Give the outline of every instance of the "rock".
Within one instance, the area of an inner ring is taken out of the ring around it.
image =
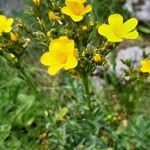
[[[150,54],[150,47],[146,47],[145,49],[140,48],[142,47],[136,46],[132,46],[134,47],[125,48],[127,49],[122,49],[118,52],[116,60],[116,71],[118,76],[124,76],[124,69],[127,69],[127,66],[124,64],[123,64],[121,60],[125,60],[130,59],[132,63],[132,64],[134,67],[138,67],[140,66],[140,62],[143,58],[143,52],[145,51],[146,54]]]
[[[131,12],[133,16],[137,17],[139,20],[149,22],[150,20],[150,0],[127,0],[124,6],[126,8]]]
[[[14,12],[17,12],[21,10],[23,6],[23,1],[21,0],[0,0],[0,8],[5,15],[9,16],[13,16]]]

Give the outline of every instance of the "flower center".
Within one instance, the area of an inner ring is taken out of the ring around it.
[[[118,37],[120,37],[121,38],[123,34],[123,29],[120,27],[116,28],[118,27],[114,28],[112,28],[113,33]]]
[[[59,63],[61,64],[65,64],[67,60],[67,58],[65,54],[64,53],[60,53],[57,58]]]
[[[79,15],[81,14],[81,9],[80,9],[76,7],[75,9],[74,7],[74,11],[73,9],[74,14]]]
[[[76,2],[71,2],[69,6],[68,6],[71,11],[76,15],[79,15],[83,12],[84,6],[83,4],[80,4]]]

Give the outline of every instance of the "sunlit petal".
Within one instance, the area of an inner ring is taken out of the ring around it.
[[[122,37],[124,38],[131,39],[137,39],[139,35],[139,33],[135,30],[133,31],[123,35]]]
[[[109,40],[107,41],[114,42],[121,42],[122,40],[122,38],[116,36],[111,30],[110,26],[106,24],[102,24],[99,28],[98,30],[99,34],[103,35],[104,36]]]
[[[119,14],[112,14],[114,15],[110,15],[108,19],[109,24],[113,32],[116,36],[121,37],[123,30],[123,17]]]
[[[57,57],[56,57],[49,52],[47,52],[42,55],[40,60],[43,65],[48,66],[54,65],[58,65],[59,63],[57,59]]]
[[[127,33],[131,31],[137,26],[138,22],[139,21],[135,18],[132,18],[130,19],[123,24],[123,29],[124,33]]]
[[[84,9],[83,13],[82,11],[82,15],[83,15],[90,12],[92,10],[92,6],[91,5],[87,5]]]
[[[71,69],[76,67],[78,63],[77,59],[76,58],[72,56],[73,57],[69,57],[67,62],[64,67],[65,70]]]
[[[59,64],[61,65],[50,66],[48,69],[48,73],[51,75],[56,75],[56,73],[64,67],[64,64]]]

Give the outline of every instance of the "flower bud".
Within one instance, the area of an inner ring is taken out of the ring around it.
[[[50,19],[55,21],[60,20],[60,17],[57,15],[52,11],[51,10],[48,14],[49,18]]]
[[[11,41],[16,42],[18,41],[18,34],[16,33],[11,32],[10,35],[10,37]]]
[[[40,5],[40,0],[32,0],[35,5],[38,6]]]
[[[100,55],[99,54],[95,54],[93,58],[96,63],[100,62],[102,59]]]

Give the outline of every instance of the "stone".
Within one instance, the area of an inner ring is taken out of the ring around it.
[[[149,22],[150,20],[150,0],[127,0],[124,6],[124,7],[128,9],[129,12],[131,12],[131,14],[137,18],[142,21]]]
[[[140,68],[140,62],[143,58],[143,53],[144,51],[147,55],[150,54],[150,46],[149,46],[145,48],[144,49],[139,46],[132,46],[134,47],[130,47],[125,49],[120,49],[120,50],[117,55],[116,62],[116,71],[118,76],[124,76],[124,69],[127,69],[127,66],[124,64],[123,64],[121,60],[128,60],[130,59],[133,66],[138,68],[139,66]]]
[[[0,9],[5,15],[9,16],[13,16],[14,12],[17,12],[21,10],[23,6],[23,0],[0,0]]]

